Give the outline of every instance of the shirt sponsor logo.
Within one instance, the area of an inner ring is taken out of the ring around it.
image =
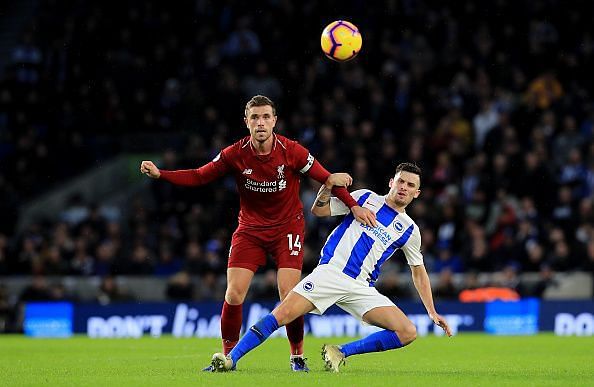
[[[379,226],[373,227],[359,223],[360,226],[367,231],[372,234],[385,245],[391,243],[392,239],[389,232],[384,228]]]
[[[275,181],[269,182],[271,181],[265,181],[261,182],[249,179],[246,179],[245,185],[244,185],[246,189],[256,192],[267,193],[277,192],[285,188],[286,188],[286,182],[283,181],[279,182]],[[284,186],[279,183],[285,183]]]

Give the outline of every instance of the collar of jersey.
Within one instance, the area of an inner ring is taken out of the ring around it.
[[[387,194],[385,195],[383,195],[383,204],[385,204],[388,209],[396,213],[397,214],[401,214],[401,212],[400,212],[393,208],[388,205],[386,200],[387,196]],[[407,213],[404,211],[403,211],[402,213]]]
[[[252,151],[253,155],[259,158],[267,158],[271,156],[276,147],[276,145],[278,140],[275,132],[272,133],[273,139],[273,146],[270,153],[265,155],[259,155],[256,151],[254,146],[251,140],[251,137],[249,138],[250,148]]]

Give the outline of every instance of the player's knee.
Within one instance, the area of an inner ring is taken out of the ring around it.
[[[403,328],[403,329],[397,332],[396,332],[400,340],[400,341],[404,346],[409,344],[413,342],[417,337],[417,331],[415,325],[411,323],[407,325]]]
[[[245,293],[233,288],[227,288],[225,295],[225,300],[230,304],[235,305],[242,304],[244,301],[246,295]]]

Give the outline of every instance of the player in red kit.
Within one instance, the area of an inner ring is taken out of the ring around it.
[[[246,104],[244,121],[251,134],[234,144],[225,148],[209,163],[196,169],[169,171],[159,170],[152,161],[142,161],[139,171],[151,177],[165,180],[178,185],[195,186],[202,185],[228,174],[234,174],[240,198],[239,224],[232,237],[227,270],[227,286],[221,317],[221,329],[224,353],[228,354],[238,341],[242,322],[242,306],[254,274],[260,266],[265,264],[267,253],[272,256],[278,268],[277,281],[281,301],[301,279],[303,256],[302,246],[305,227],[302,204],[299,197],[300,175],[305,174],[317,181],[329,185],[349,185],[351,180],[345,180],[343,174],[331,175],[301,144],[273,132],[277,119],[274,103],[266,96],[255,96]],[[303,317],[286,326],[287,334],[291,347],[291,366],[294,371],[308,371],[303,356]],[[333,194],[344,202],[351,210],[355,218],[365,224],[376,226],[375,214],[359,206],[344,187],[333,187]],[[336,184],[338,178],[342,184]]]

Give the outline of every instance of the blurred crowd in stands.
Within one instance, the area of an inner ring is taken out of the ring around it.
[[[39,220],[18,235],[15,231],[19,208],[40,194],[122,152],[162,151],[162,169],[194,168],[211,160],[220,150],[248,133],[242,122],[244,103],[254,94],[265,94],[278,104],[278,132],[300,141],[328,170],[350,172],[355,185],[383,193],[398,161],[413,161],[423,168],[422,193],[409,211],[421,229],[425,262],[430,272],[440,276],[435,290],[439,298],[456,298],[461,289],[488,285],[477,283],[477,272],[493,272],[499,285],[517,290],[520,294],[540,296],[556,271],[594,271],[594,62],[593,3],[589,1],[534,0],[458,1],[388,0],[379,4],[362,1],[271,0],[258,3],[235,1],[113,1],[41,0],[33,20],[28,21],[0,84],[0,275],[66,276],[105,276],[98,300],[127,299],[133,295],[118,292],[113,278],[122,275],[151,275],[171,278],[167,293],[172,299],[219,299],[230,237],[237,221],[238,199],[232,177],[197,188],[182,188],[158,181],[151,182],[149,199],[138,196],[125,211],[108,211],[99,204],[74,196],[66,210],[52,219]],[[324,57],[319,48],[319,33],[328,22],[344,17],[362,29],[363,52],[352,62],[337,64]],[[315,268],[320,247],[337,220],[308,218],[304,273]],[[389,296],[409,296],[397,275],[408,269],[398,255],[384,267],[381,287]],[[65,290],[34,282],[22,298],[61,298]],[[256,295],[276,298],[273,273],[268,266]],[[518,274],[539,271],[543,281],[530,289],[519,287]],[[305,177],[301,194],[307,212],[318,189]],[[463,287],[452,284],[453,274],[467,273]],[[170,141],[159,142],[163,132]],[[0,286],[0,309],[4,303]]]

